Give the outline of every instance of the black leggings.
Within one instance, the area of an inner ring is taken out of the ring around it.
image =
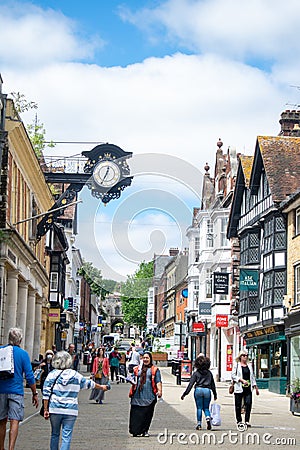
[[[242,405],[242,401],[244,398],[245,414],[245,422],[249,422],[250,420],[250,416],[252,405],[252,393],[250,389],[244,389],[243,392],[234,394],[235,398],[235,412],[237,423],[242,422],[241,409]]]

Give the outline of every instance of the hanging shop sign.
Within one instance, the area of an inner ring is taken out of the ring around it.
[[[240,291],[257,291],[258,289],[258,283],[259,275],[258,270],[248,269],[240,269],[240,274],[239,287]]]
[[[60,322],[60,308],[53,308],[49,309],[48,317],[50,322]]]
[[[211,315],[211,303],[205,302],[199,302],[199,315]]]
[[[213,273],[214,287],[214,294],[228,295],[229,278],[229,274],[228,273],[220,272],[215,272]]]
[[[202,322],[194,322],[192,325],[192,331],[195,332],[199,332],[203,333],[205,330],[205,324]]]
[[[228,327],[228,315],[218,314],[216,316],[216,327]]]

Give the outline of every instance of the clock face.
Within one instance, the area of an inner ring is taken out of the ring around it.
[[[108,160],[104,161],[98,163],[95,167],[93,171],[93,176],[94,180],[99,186],[104,187],[111,187],[115,185],[120,180],[121,174],[120,169],[117,164],[112,161]]]

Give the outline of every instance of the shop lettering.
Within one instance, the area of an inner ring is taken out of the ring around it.
[[[241,281],[241,285],[242,284],[246,286],[256,286],[256,284],[257,284],[255,280],[254,281],[252,276],[247,276]]]
[[[247,338],[259,337],[260,336],[272,334],[277,332],[276,328],[273,326],[271,326],[266,328],[265,329],[255,330],[252,332],[250,332],[246,333]]]

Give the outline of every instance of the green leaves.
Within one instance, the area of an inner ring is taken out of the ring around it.
[[[127,277],[127,281],[122,284],[121,291],[122,308],[124,315],[124,319],[126,323],[138,326],[143,330],[146,326],[147,304],[148,294],[148,290],[153,284],[153,261],[149,262],[142,262],[135,274]]]

